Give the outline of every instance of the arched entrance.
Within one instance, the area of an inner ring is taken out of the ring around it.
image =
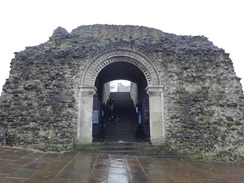
[[[148,96],[146,93],[147,82],[145,77],[141,70],[136,66],[128,62],[123,62],[121,58],[121,62],[115,62],[108,65],[99,73],[96,79],[95,84],[96,89],[97,87],[97,92],[94,96],[93,113],[93,119],[100,119],[92,121],[96,124],[93,124],[93,140],[96,141],[104,139],[108,142],[128,141],[147,140],[150,138],[149,117],[149,110]],[[126,91],[122,92],[110,92],[110,85],[108,82],[122,79],[131,81],[131,88]],[[109,109],[110,105],[110,99],[113,105],[113,109],[112,113]]]
[[[81,81],[81,85],[79,93],[78,120],[77,135],[78,143],[83,144],[92,143],[92,123],[93,101],[93,95],[97,93],[96,83],[96,79],[103,69],[111,64],[116,63],[125,63],[130,64],[134,67],[140,70],[142,74],[143,74],[147,84],[146,90],[149,97],[149,112],[150,120],[149,118],[150,128],[150,141],[154,144],[162,144],[164,140],[165,134],[164,118],[163,101],[163,88],[160,81],[158,73],[152,62],[145,56],[137,52],[131,51],[133,50],[114,50],[103,54],[90,61],[86,69]]]

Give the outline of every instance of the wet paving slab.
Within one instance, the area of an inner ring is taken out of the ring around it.
[[[159,158],[151,156],[145,156],[110,154],[75,152],[69,152],[61,154],[57,154],[34,152],[0,147],[0,183],[184,183],[182,182],[191,183],[244,183],[244,163],[242,162],[229,163],[219,162],[210,162],[196,161],[185,159]]]

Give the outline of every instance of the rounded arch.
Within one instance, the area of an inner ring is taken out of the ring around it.
[[[83,75],[81,82],[81,86],[94,86],[95,82],[96,79],[101,70],[107,66],[112,63],[121,62],[125,62],[130,63],[134,65],[140,69],[143,73],[146,79],[148,86],[157,86],[161,84],[160,81],[159,76],[156,69],[151,61],[145,56],[137,52],[130,50],[126,49],[126,50],[121,49],[119,50],[115,50],[107,52],[97,57],[90,62],[87,67]]]
[[[110,81],[117,80],[127,80],[135,83],[145,83],[147,87],[147,82],[144,73],[138,67],[130,63],[126,62],[116,62],[108,65],[100,71],[96,79],[96,85],[98,84],[98,80],[100,84],[104,84]],[[143,82],[142,81],[143,79]]]
[[[107,66],[112,63],[122,62],[126,62],[134,65],[141,70],[145,77],[147,84],[146,91],[149,96],[149,112],[150,120],[149,118],[150,128],[150,140],[153,145],[160,145],[164,141],[165,135],[164,115],[163,94],[163,86],[161,85],[160,76],[157,70],[152,61],[148,59],[145,55],[139,53],[132,50],[124,49],[119,49],[115,50],[109,51],[89,61],[85,69],[81,78],[81,85],[79,88],[78,111],[77,128],[77,142],[80,144],[86,144],[92,142],[92,125],[93,103],[93,99],[94,95],[97,91],[95,85],[96,79],[99,73]]]

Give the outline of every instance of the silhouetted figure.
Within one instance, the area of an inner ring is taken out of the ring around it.
[[[110,98],[107,103],[108,105],[108,109],[110,118],[108,119],[113,120],[114,118],[114,106],[115,108],[114,104],[114,100],[111,98]]]

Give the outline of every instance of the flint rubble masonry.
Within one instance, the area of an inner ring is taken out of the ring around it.
[[[156,29],[138,26],[94,25],[88,26],[81,26],[68,33],[64,28],[58,27],[48,41],[36,46],[28,47],[23,51],[17,52],[11,62],[11,69],[9,77],[6,81],[0,100],[0,131],[9,132],[12,145],[53,151],[71,150],[77,142],[77,124],[78,114],[79,102],[79,88],[82,77],[90,62],[96,58],[110,51],[123,50],[129,50],[149,59],[156,68],[162,87],[164,112],[163,110],[165,132],[159,131],[165,134],[164,142],[174,148],[208,157],[223,157],[231,159],[244,159],[244,97],[240,80],[234,71],[233,64],[229,56],[224,50],[217,47],[204,36],[182,36],[166,33]]]

